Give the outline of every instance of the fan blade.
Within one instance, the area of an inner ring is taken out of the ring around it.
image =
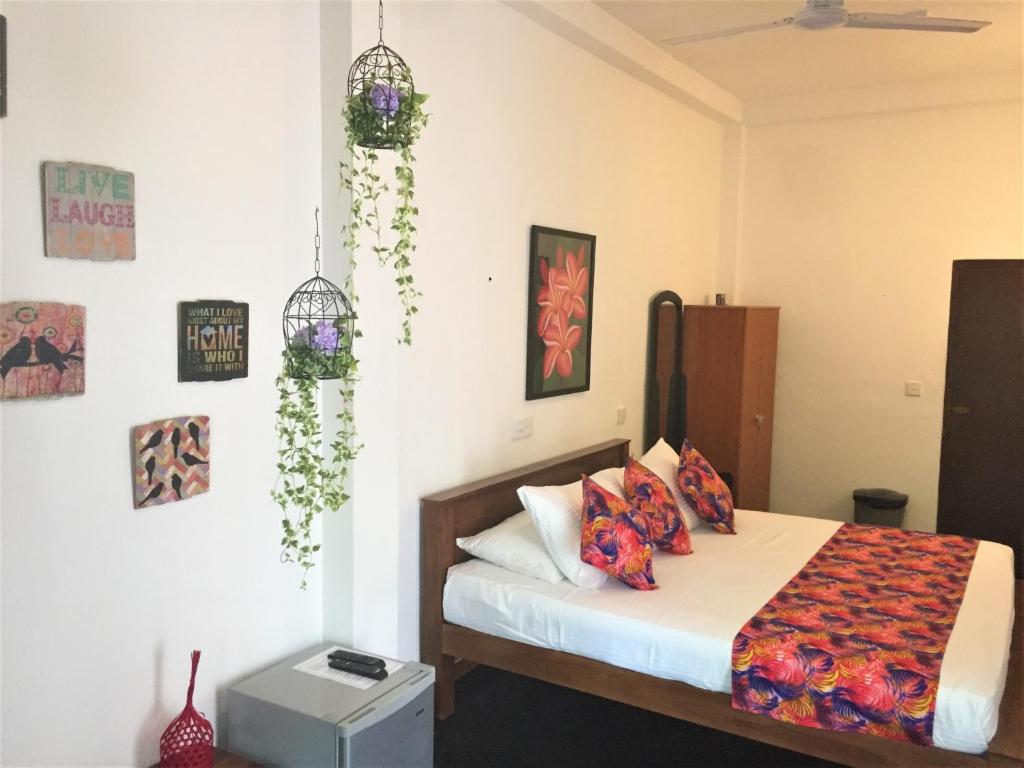
[[[780,20],[722,30],[679,36],[662,40],[662,45],[675,45],[730,36],[790,25],[793,21],[792,16]]]
[[[929,17],[917,12],[908,14],[858,13],[850,13],[845,27],[860,28],[902,30],[974,33],[992,22]]]

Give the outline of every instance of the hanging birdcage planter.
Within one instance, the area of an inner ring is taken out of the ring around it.
[[[289,376],[294,379],[313,378],[323,380],[343,378],[350,365],[355,320],[356,316],[347,297],[335,284],[320,276],[320,243],[318,209],[315,215],[316,223],[314,277],[301,284],[287,301],[282,318],[282,324],[286,353],[286,368]]]
[[[416,94],[411,70],[401,56],[383,42],[383,4],[379,1],[379,43],[358,56],[351,67],[348,76],[348,97],[346,114],[350,130],[359,146],[374,149],[392,149],[411,145],[416,137],[416,124],[420,116],[420,106],[426,97]]]
[[[355,131],[357,144],[363,147],[378,149],[392,149],[407,142],[412,115],[411,105],[415,104],[415,91],[411,71],[402,58],[380,40],[377,45],[361,54],[352,65],[348,77],[348,102],[350,127]]]
[[[354,401],[357,361],[353,355],[353,340],[359,334],[355,326],[356,316],[349,300],[337,286],[320,276],[319,208],[314,215],[316,220],[314,277],[300,285],[290,297],[283,312],[282,325],[285,345],[282,370],[275,382],[279,397],[275,428],[278,439],[277,463],[278,477],[271,494],[282,510],[281,560],[302,567],[302,588],[306,587],[306,577],[321,546],[314,539],[316,517],[325,510],[337,511],[349,498],[346,482],[351,462],[355,459],[360,447],[355,441]],[[340,404],[334,418],[334,435],[325,447],[323,414],[319,403],[320,380],[336,380]]]
[[[383,43],[383,2],[378,0],[378,44],[360,55],[351,66],[348,77],[348,94],[343,112],[346,126],[346,158],[341,161],[341,180],[343,188],[350,193],[350,214],[346,230],[345,247],[353,261],[362,237],[371,236],[375,241],[373,251],[380,265],[393,267],[404,316],[399,343],[411,344],[413,316],[418,312],[416,301],[420,294],[413,282],[412,257],[416,249],[416,219],[419,212],[415,202],[414,146],[429,118],[422,108],[428,96],[416,92],[411,70],[401,56]],[[379,149],[395,150],[394,182],[387,181],[379,166]],[[379,205],[382,194],[393,191],[394,208],[388,228],[383,227]],[[393,234],[393,242],[387,244],[384,233]]]

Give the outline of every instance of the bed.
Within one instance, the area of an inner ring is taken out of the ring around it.
[[[927,748],[870,736],[801,728],[732,709],[729,697],[729,647],[735,632],[837,530],[838,522],[737,510],[740,537],[718,536],[705,527],[694,529],[695,554],[681,558],[659,554],[655,567],[662,590],[640,594],[616,583],[594,593],[568,583],[547,584],[470,557],[456,547],[455,539],[492,526],[522,509],[515,492],[520,485],[562,484],[609,466],[622,466],[628,455],[628,441],[616,440],[422,499],[421,519],[421,658],[437,668],[437,715],[444,719],[455,709],[455,680],[476,663],[501,668],[797,751],[851,765],[1024,765],[1024,681],[1021,677],[1020,584],[1015,599],[1005,548],[985,542],[980,546],[956,626],[947,648],[936,707],[935,746]],[[1008,672],[1004,653],[1012,631],[1014,637]]]

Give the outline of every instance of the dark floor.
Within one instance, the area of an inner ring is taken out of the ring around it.
[[[435,765],[439,768],[495,768],[501,766],[556,766],[560,768],[612,766],[616,768],[710,766],[805,768],[833,765],[824,761],[761,744],[579,692],[481,666],[463,677],[456,685],[456,714],[437,725],[435,741]]]

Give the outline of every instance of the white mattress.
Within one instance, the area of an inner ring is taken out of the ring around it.
[[[704,525],[691,531],[695,552],[688,556],[655,553],[655,576],[659,590],[639,592],[611,579],[598,591],[581,590],[566,580],[555,585],[519,575],[478,559],[451,567],[444,592],[443,608],[446,621],[496,636],[587,657],[628,669],[720,692],[731,691],[731,646],[736,633],[795,574],[841,525],[834,521],[736,509],[737,536],[717,534]],[[999,704],[1005,684],[1013,619],[1013,551],[1000,544],[980,542],[957,621],[949,639],[940,674],[933,737],[936,746],[969,753],[983,753],[996,730]]]

